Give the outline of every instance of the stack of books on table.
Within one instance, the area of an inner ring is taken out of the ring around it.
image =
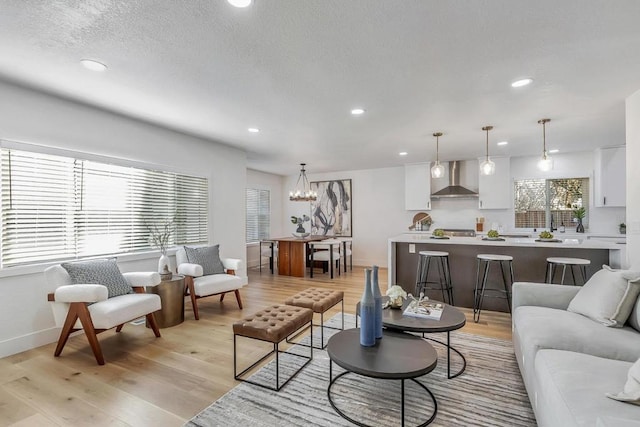
[[[419,304],[418,305],[416,300],[410,304],[406,308],[403,313],[405,316],[409,316],[428,319],[440,320],[445,306],[441,303],[435,303],[426,301]]]

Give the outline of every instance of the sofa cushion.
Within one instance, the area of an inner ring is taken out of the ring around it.
[[[72,284],[100,284],[106,286],[108,290],[108,296],[111,298],[122,295],[133,293],[133,289],[121,273],[118,267],[115,259],[102,259],[96,260],[82,261],[60,264],[68,273],[71,279]]]
[[[621,401],[640,405],[640,359],[638,359],[630,368],[628,372],[628,377],[622,391],[617,393],[607,393],[607,397]]]
[[[620,388],[632,363],[597,357],[590,355],[558,350],[539,350],[535,361],[536,395],[533,402],[539,426],[595,426],[599,417],[610,415],[622,420],[640,420],[640,407],[619,402],[606,397],[604,393]]]
[[[640,297],[639,297],[636,302],[636,303],[628,320],[628,324],[635,329],[635,330],[640,331]]]
[[[189,263],[202,265],[203,270],[203,275],[225,274],[224,266],[220,258],[219,251],[219,245],[215,245],[213,246],[208,246],[192,248],[185,246],[184,249]]]
[[[89,306],[89,311],[91,315],[92,321],[96,329],[109,329],[150,313],[161,309],[161,301],[159,295],[155,294],[147,294],[136,293],[118,296],[96,303]],[[79,319],[74,327],[78,328],[82,328],[80,321]]]
[[[215,275],[203,276],[194,278],[194,288],[196,296],[207,296],[230,291],[242,288],[245,282],[239,276],[226,274],[217,274]]]
[[[640,273],[623,270],[614,270],[603,264],[603,268],[594,274],[572,300],[567,309],[568,311],[581,314],[607,326],[622,327],[631,313],[640,293]]]

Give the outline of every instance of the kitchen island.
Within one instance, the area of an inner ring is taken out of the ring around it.
[[[546,258],[551,257],[569,257],[589,259],[592,263],[587,269],[587,278],[606,264],[614,268],[620,268],[625,264],[626,253],[624,244],[591,239],[561,239],[561,242],[536,242],[534,238],[507,238],[503,241],[482,240],[482,236],[474,237],[452,237],[448,239],[434,239],[428,234],[404,234],[388,239],[388,283],[401,285],[407,292],[414,293],[419,252],[426,250],[444,251],[449,252],[452,284],[454,289],[454,298],[456,306],[473,308],[473,293],[477,269],[477,255],[483,253],[512,255],[515,281],[544,282],[546,267]],[[506,301],[487,298],[482,305],[486,309],[500,311],[508,311]],[[495,282],[502,286],[498,268],[493,268],[489,280]],[[429,291],[428,296],[432,298],[442,300],[442,295],[437,291]]]

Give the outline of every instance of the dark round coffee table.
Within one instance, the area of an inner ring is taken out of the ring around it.
[[[405,316],[403,312],[410,302],[410,299],[405,299],[402,309],[397,309],[387,308],[383,310],[383,327],[408,332],[416,332],[421,333],[423,338],[447,346],[447,376],[450,380],[460,375],[466,370],[466,359],[463,354],[451,345],[450,336],[450,332],[462,328],[466,323],[466,317],[460,310],[455,307],[443,303],[444,309],[440,320],[428,319],[411,316]],[[462,368],[457,372],[451,375],[451,351],[453,351],[461,357],[463,364]],[[425,334],[447,332],[447,339],[446,343],[430,337],[426,337]],[[360,309],[360,302],[356,307],[356,328],[358,325],[358,317]],[[439,301],[429,300],[433,303],[439,303]],[[389,299],[387,297],[383,297],[385,302]]]
[[[401,425],[404,426],[405,400],[405,386],[404,381],[408,379],[413,381],[425,390],[433,401],[434,409],[429,418],[420,427],[428,425],[435,419],[437,411],[437,403],[434,395],[425,385],[415,379],[432,371],[437,366],[437,353],[432,345],[416,336],[396,331],[384,330],[382,339],[378,340],[375,346],[369,347],[360,346],[360,329],[350,329],[336,333],[330,338],[326,348],[330,361],[329,373],[330,381],[327,391],[328,400],[336,412],[345,419],[359,426],[368,426],[348,416],[334,404],[331,393],[331,388],[337,380],[347,374],[352,373],[372,378],[401,380]],[[333,378],[333,362],[347,370]]]

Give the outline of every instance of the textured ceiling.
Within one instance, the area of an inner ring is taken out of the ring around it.
[[[482,0],[473,1],[411,0],[256,0],[250,8],[234,9],[224,0],[138,0],[4,0],[0,2],[0,77],[246,150],[251,168],[282,174],[296,174],[299,162],[307,161],[309,173],[391,166],[431,160],[435,157],[434,131],[442,131],[440,160],[469,159],[484,154],[484,124],[496,127],[490,134],[492,155],[534,155],[541,152],[542,131],[536,120],[548,116],[547,145],[565,152],[624,144],[624,98],[640,88],[640,0]],[[78,62],[84,57],[107,63],[109,70],[103,73],[87,72]],[[531,86],[511,89],[510,82],[526,75],[536,79]],[[361,106],[368,111],[361,117],[350,116],[349,109]],[[261,128],[259,135],[247,132],[248,126]],[[509,140],[507,147],[496,147],[495,142]],[[398,157],[398,151],[409,151],[408,157]]]

